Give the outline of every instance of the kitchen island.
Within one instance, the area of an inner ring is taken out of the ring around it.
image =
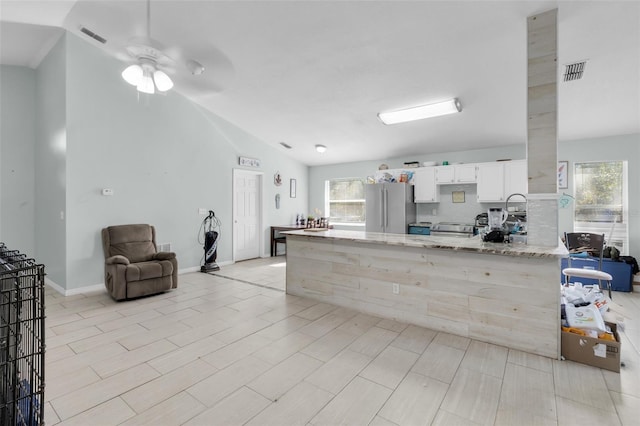
[[[479,237],[463,238],[332,230],[316,232],[300,231],[287,232],[286,293],[354,309],[370,314],[553,358],[560,357],[560,260],[569,254],[561,243],[556,248],[481,242]]]

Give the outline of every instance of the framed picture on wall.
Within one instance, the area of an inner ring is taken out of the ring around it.
[[[455,203],[464,203],[465,201],[465,192],[463,191],[452,191],[452,202]]]
[[[296,189],[297,182],[296,184],[296,179],[290,179],[290,198],[296,198]]]
[[[568,161],[559,161],[558,164],[557,176],[558,180],[558,188],[561,189],[568,189]]]

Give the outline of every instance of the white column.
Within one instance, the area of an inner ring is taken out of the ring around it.
[[[528,244],[543,246],[558,246],[557,160],[557,8],[540,14],[528,17],[527,21],[528,41],[527,45],[528,61],[527,138],[528,183],[528,210],[527,214],[528,230]]]

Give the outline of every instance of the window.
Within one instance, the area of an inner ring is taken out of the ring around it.
[[[364,224],[365,220],[365,180],[362,178],[343,178],[329,180],[325,182],[325,210],[328,214],[330,223],[357,224]]]
[[[628,254],[627,179],[627,161],[622,161],[575,163],[574,172],[574,189],[575,199],[574,232],[590,232],[604,234],[607,245],[615,245],[622,254]]]

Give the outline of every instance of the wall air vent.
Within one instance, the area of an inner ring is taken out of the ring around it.
[[[281,144],[284,148],[289,149],[293,148],[289,145],[283,142],[280,142],[280,146]]]
[[[565,65],[564,82],[577,80],[582,78],[586,62],[587,61],[581,61],[574,63]]]
[[[83,33],[103,44],[105,44],[107,40],[99,35],[90,30],[85,27],[81,27],[80,30]]]

